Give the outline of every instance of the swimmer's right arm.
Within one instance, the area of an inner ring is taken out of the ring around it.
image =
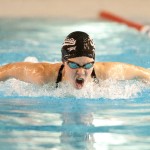
[[[4,81],[8,79],[13,78],[26,82],[35,84],[42,85],[48,82],[48,77],[47,77],[49,73],[46,72],[46,66],[48,66],[43,63],[37,63],[23,62],[19,62],[17,63],[12,63],[2,66],[0,66],[0,81]]]

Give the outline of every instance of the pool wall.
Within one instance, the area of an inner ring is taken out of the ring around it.
[[[148,20],[150,17],[150,11],[149,7],[150,5],[150,1],[148,0],[131,0],[133,1],[127,0],[78,0],[74,1],[64,0],[34,0],[25,0],[27,1],[19,0],[0,0],[0,17],[47,17],[56,18],[87,19],[94,19],[98,18],[98,12],[103,9],[111,11],[124,17],[135,19],[136,21],[140,20]]]

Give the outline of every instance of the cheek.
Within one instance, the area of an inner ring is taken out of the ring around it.
[[[90,69],[86,70],[86,72],[87,76],[91,76],[93,69]]]
[[[75,70],[71,69],[68,67],[66,67],[66,70],[65,70],[67,78],[73,79],[71,78],[73,78],[75,74]]]
[[[74,71],[68,70],[68,76],[69,78],[73,78],[74,74]]]

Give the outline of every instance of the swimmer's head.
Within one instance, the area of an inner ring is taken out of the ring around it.
[[[64,42],[61,50],[62,54],[62,61],[66,61],[71,58],[80,57],[84,56],[95,59],[95,46],[92,39],[91,39],[87,33],[79,31],[75,31],[75,32],[70,33],[66,38]]]

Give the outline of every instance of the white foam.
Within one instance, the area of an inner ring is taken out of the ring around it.
[[[29,56],[25,58],[24,61],[25,62],[29,62],[38,63],[39,62],[38,58],[30,56]],[[47,61],[43,61],[45,62],[53,64],[55,63],[59,63],[61,62],[56,60],[52,62]]]
[[[30,57],[26,57],[24,60],[24,62],[32,62],[36,63],[39,62],[37,58],[35,57],[34,57],[28,56]]]
[[[143,83],[136,81],[123,81],[121,82],[109,80],[104,81],[100,81],[100,85],[94,84],[96,83],[91,83],[87,84],[84,88],[80,90],[74,89],[71,85],[62,83],[59,88],[55,88],[55,85],[51,85],[39,86],[34,85],[13,79],[10,79],[4,82],[0,82],[0,93],[5,96],[22,96],[39,97],[43,96],[58,97],[69,98],[67,97],[83,98],[100,99],[98,98],[117,99],[126,99],[138,97],[139,93],[141,93],[144,88],[145,90],[146,86],[144,83]]]

